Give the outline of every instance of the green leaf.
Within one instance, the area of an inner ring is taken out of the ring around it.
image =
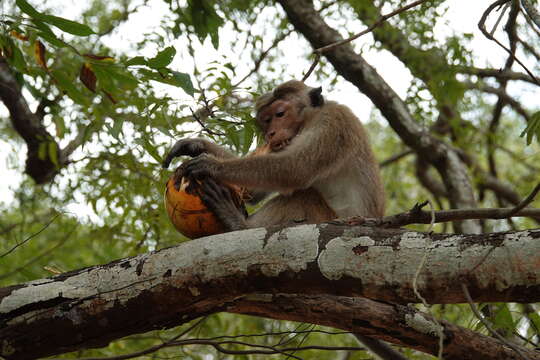
[[[113,93],[117,93],[121,90],[131,90],[135,89],[138,85],[138,80],[128,72],[118,66],[113,64],[109,64],[103,65],[93,64],[92,67],[98,79],[99,83],[101,87],[109,92]]]
[[[510,333],[512,332],[515,327],[514,321],[511,314],[508,304],[501,303],[497,305],[498,310],[493,320],[493,325],[498,329],[503,329]]]
[[[540,111],[539,111],[534,114],[531,117],[529,121],[527,126],[520,135],[520,137],[522,137],[526,135],[526,141],[527,145],[530,145],[534,136],[536,135],[537,141],[540,141]]]
[[[53,141],[49,141],[48,144],[48,156],[52,163],[57,167],[59,167],[58,154],[58,149],[57,144]]]
[[[39,12],[31,5],[28,2],[24,0],[16,0],[16,4],[22,12],[34,18],[38,18],[42,16],[43,16],[43,14]]]
[[[95,131],[99,126],[96,126],[95,123],[91,123],[89,126],[85,126],[82,128],[84,129],[78,130],[83,132],[83,135],[81,143],[81,148],[84,148],[84,146],[91,138]]]
[[[106,70],[107,66],[101,66],[94,64],[93,63],[92,68],[101,88],[106,90],[110,92],[114,91],[115,89],[114,83],[111,76],[110,75]]]
[[[38,158],[41,160],[45,160],[47,157],[48,148],[47,145],[49,143],[45,142],[40,142],[38,148]]]
[[[66,130],[66,125],[63,116],[53,116],[53,118],[52,119],[55,125],[56,132],[56,136],[61,139],[64,137]]]
[[[149,155],[157,161],[157,163],[161,163],[162,162],[162,158],[161,158],[157,149],[154,145],[150,143],[147,139],[143,138],[139,138],[135,140],[135,142],[143,147]]]
[[[52,15],[43,15],[42,18],[43,21],[52,25],[58,28],[63,31],[74,35],[83,36],[88,36],[95,33],[91,28],[86,25],[70,20],[60,17]]]
[[[123,123],[124,123],[123,119],[119,118],[120,119],[113,119],[113,125],[111,126],[107,124],[107,127],[109,131],[109,134],[117,140],[119,140],[119,135],[123,127]]]
[[[148,79],[164,83],[170,85],[180,87],[189,94],[193,95],[195,90],[189,77],[189,75],[165,69],[169,73],[164,75],[158,72],[154,72],[146,69],[139,69],[139,72],[147,79]]]
[[[171,79],[175,82],[173,84],[182,88],[185,92],[191,96],[193,96],[195,91],[193,84],[189,75],[189,74],[179,72],[175,71],[171,71],[172,77]]]
[[[96,33],[91,28],[86,25],[67,19],[57,16],[44,14],[39,12],[26,1],[24,0],[16,0],[16,4],[22,12],[32,17],[35,24],[44,32],[53,33],[50,29],[46,30],[43,23],[45,22],[54,26],[65,32],[75,35],[82,36],[87,36]]]
[[[11,41],[10,41],[12,53],[13,53],[12,57],[9,60],[12,65],[18,70],[22,72],[26,72],[27,70],[27,66],[25,61],[24,56],[20,49]]]
[[[536,329],[540,329],[540,315],[537,313],[533,312],[528,314],[529,319],[534,325]]]
[[[68,45],[56,37],[57,36],[53,34],[55,33],[49,33],[41,31],[37,33],[38,36],[52,45],[57,47],[62,48],[67,46]]]
[[[248,152],[251,146],[254,137],[253,128],[250,126],[245,126],[243,130],[244,134],[242,151],[245,155]]]
[[[125,62],[125,66],[143,65],[147,65],[147,61],[145,57],[141,56],[137,56],[130,59],[129,59]]]
[[[50,73],[56,81],[59,88],[66,92],[69,97],[76,103],[88,106],[89,104],[89,99],[85,96],[83,94],[73,83],[73,81],[68,78],[65,74],[58,70],[54,70]]]
[[[239,139],[238,133],[235,128],[231,126],[231,127],[226,128],[225,131],[226,134],[228,139],[230,140],[234,147],[236,151],[240,151],[241,150],[240,141],[240,137]]]
[[[147,65],[152,68],[157,69],[163,68],[170,64],[172,61],[176,53],[176,51],[174,47],[168,47],[158,53],[155,57],[150,59],[147,61]]]
[[[118,82],[121,87],[125,89],[132,90],[137,87],[139,83],[138,79],[129,72],[114,66],[110,66],[106,68],[108,73]]]
[[[197,35],[201,41],[204,41],[207,35],[210,35],[213,46],[217,49],[219,45],[219,39],[218,32],[220,27],[224,22],[222,18],[217,13],[214,8],[214,2],[206,0],[188,0],[188,11],[191,18],[191,23],[193,26]]]
[[[32,19],[32,21],[36,27],[44,33],[49,34],[56,37],[54,33],[50,27],[45,23],[42,21],[38,19]]]

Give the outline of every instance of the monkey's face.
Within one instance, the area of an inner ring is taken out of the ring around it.
[[[293,139],[301,129],[302,123],[301,117],[293,99],[280,99],[263,108],[258,114],[257,117],[258,124],[265,135],[265,140],[274,152],[283,150]]]

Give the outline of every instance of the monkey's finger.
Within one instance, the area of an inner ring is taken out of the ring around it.
[[[182,140],[176,142],[167,155],[162,164],[163,169],[164,168],[168,168],[172,159],[181,155],[182,151],[183,144]]]
[[[207,182],[207,178],[202,184],[202,190],[199,195],[203,203],[219,217],[221,209],[224,213],[230,212],[230,210],[233,206],[232,201],[226,198],[223,193],[222,187],[218,184],[214,182]]]
[[[205,201],[211,200],[216,202],[220,200],[221,199],[221,195],[218,187],[214,186],[206,181],[209,179],[206,179],[203,183],[202,181],[201,190],[202,190],[200,195],[202,200],[207,205]]]
[[[215,194],[220,198],[218,199],[223,199],[229,202],[233,200],[227,187],[216,182],[213,178],[209,177],[202,182],[202,188],[203,192],[212,192],[210,193]]]
[[[209,171],[207,170],[208,166],[208,159],[206,154],[202,154],[194,158],[183,164],[185,176],[192,177],[199,179],[205,175],[209,175]]]
[[[168,168],[171,161],[175,158],[183,155],[187,155],[193,157],[197,156],[207,151],[201,143],[194,139],[182,139],[177,141],[167,155],[165,159],[162,164],[162,168]]]

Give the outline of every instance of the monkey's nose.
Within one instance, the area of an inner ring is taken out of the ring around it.
[[[269,131],[271,132],[267,133],[267,138],[270,139],[276,134],[276,131]]]

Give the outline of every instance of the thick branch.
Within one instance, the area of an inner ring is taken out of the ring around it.
[[[25,172],[30,176],[38,183],[43,183],[49,181],[57,172],[56,167],[52,161],[48,158],[40,158],[39,153],[40,146],[44,146],[45,151],[48,149],[49,143],[56,147],[58,154],[58,146],[51,135],[47,131],[40,121],[39,117],[32,113],[27,103],[22,95],[21,89],[16,79],[13,75],[8,65],[4,60],[0,58],[0,98],[9,111],[12,124],[17,133],[23,138],[27,145],[28,149]]]
[[[117,338],[158,328],[171,327],[201,316],[221,310],[240,296],[256,293],[323,294],[353,297],[360,296],[384,302],[405,304],[418,301],[413,290],[413,279],[419,261],[428,250],[427,260],[417,280],[417,289],[430,304],[465,302],[460,285],[465,283],[475,301],[540,302],[540,230],[476,235],[428,234],[403,230],[379,229],[341,224],[320,224],[281,229],[256,229],[207,237],[155,252],[63,274],[50,278],[0,289],[0,355],[8,359],[29,359],[90,347],[100,347]],[[348,322],[348,317],[341,317],[344,327]]]
[[[38,107],[38,115],[32,112],[22,93],[22,89],[5,60],[0,57],[0,99],[8,109],[13,127],[26,143],[28,150],[26,162],[25,172],[39,184],[45,183],[53,179],[62,167],[67,164],[69,155],[79,146],[82,136],[80,136],[69,144],[65,150],[61,150],[58,144],[54,138],[46,129],[41,120],[43,116],[40,112],[44,111]],[[56,156],[53,162],[52,156]]]
[[[279,294],[275,295],[251,296],[237,300],[226,310],[230,312],[245,313],[283,320],[305,321],[309,319],[319,324],[349,331],[435,355],[437,354],[439,340],[435,330],[438,325],[429,315],[418,311],[413,307],[382,303],[363,298],[356,298],[319,295],[308,296]],[[517,353],[500,342],[490,337],[454,325],[445,321],[438,320],[444,328],[444,359],[449,360],[453,359],[496,360],[520,359]],[[540,353],[523,348],[522,351],[533,359],[540,359]]]

